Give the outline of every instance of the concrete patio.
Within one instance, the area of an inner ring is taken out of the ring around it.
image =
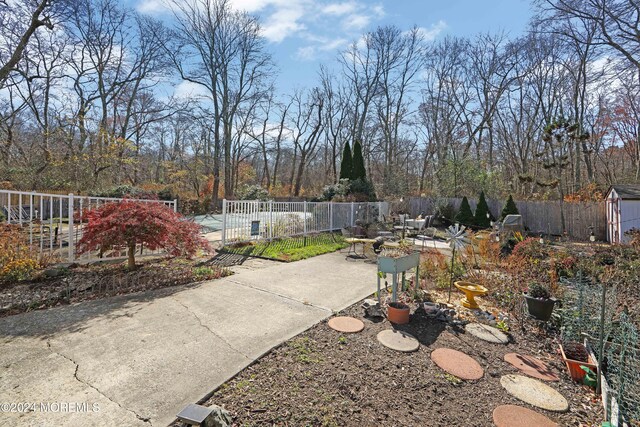
[[[188,288],[173,288],[88,302],[42,311],[37,311],[0,319],[0,373],[0,393],[3,403],[34,403],[28,412],[0,412],[0,425],[77,426],[160,426],[167,425],[186,404],[196,402],[270,349],[374,292],[376,281],[376,266],[359,261],[346,261],[343,254],[333,253],[289,264],[265,264],[263,269],[241,269],[234,276]]]

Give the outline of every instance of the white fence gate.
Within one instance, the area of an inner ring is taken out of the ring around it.
[[[82,260],[89,261],[96,258],[96,254],[89,253],[79,256],[76,252],[77,243],[82,237],[87,212],[98,207],[110,202],[118,202],[125,199],[115,198],[81,196],[70,194],[66,195],[6,190],[0,190],[0,211],[3,215],[6,223],[20,225],[28,235],[28,240],[31,247],[37,250],[40,255],[50,254],[71,262]],[[162,203],[177,211],[177,201],[146,200],[135,199],[147,203]]]
[[[356,221],[367,223],[382,221],[384,216],[389,215],[389,204],[385,202],[357,202],[345,203],[323,202],[281,202],[253,200],[249,201],[233,201],[224,199],[223,204],[222,233],[222,245],[261,239],[271,239],[304,235],[322,232],[328,232],[356,225]]]

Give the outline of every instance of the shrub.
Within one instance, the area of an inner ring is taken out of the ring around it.
[[[90,195],[98,197],[121,198],[130,197],[128,198],[143,199],[157,199],[158,195],[156,193],[142,189],[138,187],[127,185],[121,185],[102,191],[94,192]]]
[[[238,191],[237,196],[239,200],[266,200],[270,197],[268,191],[259,185],[245,185]]]
[[[491,224],[490,223],[493,218],[490,212],[485,196],[484,191],[481,191],[475,213],[474,218],[474,222],[476,226],[483,228],[489,228]]]
[[[540,243],[538,239],[530,237],[516,244],[512,252],[511,256],[518,258],[523,258],[529,260],[543,260],[549,258],[549,249],[545,245]]]
[[[372,183],[368,180],[359,178],[349,182],[349,193],[355,201],[375,201],[376,199],[375,190]]]
[[[637,250],[640,249],[640,229],[634,227],[629,230],[624,232],[625,236],[629,236],[629,243],[633,248]]]
[[[533,298],[544,299],[549,299],[551,296],[549,291],[547,287],[539,283],[534,282],[528,287],[527,295]]]
[[[329,201],[333,200],[337,196],[344,197],[348,194],[349,190],[349,179],[341,179],[338,183],[330,185],[325,186],[323,189],[323,193],[321,197],[321,201]]]
[[[21,281],[30,279],[39,266],[38,262],[34,259],[30,258],[21,258],[9,262],[3,265],[3,266],[0,270],[0,278],[4,281]]]
[[[348,140],[344,146],[342,158],[340,166],[340,180],[345,179],[353,179],[353,162],[351,150]]]
[[[435,209],[435,217],[445,219],[449,221],[453,221],[456,215],[456,211],[455,206],[451,203],[438,203]]]
[[[30,279],[39,266],[36,256],[29,246],[21,230],[19,225],[0,225],[0,281],[8,281],[25,280]]]
[[[501,213],[501,219],[503,219],[508,215],[517,215],[520,213],[519,212],[515,203],[512,197],[512,195],[509,195],[509,197]]]
[[[88,213],[88,223],[84,229],[82,238],[78,243],[78,252],[82,253],[94,250],[127,249],[128,257],[128,269],[135,268],[135,254],[137,245],[140,244],[151,250],[166,249],[171,256],[192,256],[200,249],[209,249],[208,242],[200,237],[198,225],[185,219],[181,214],[176,213],[170,208],[160,203],[144,203],[129,199],[120,202],[108,203]]]
[[[217,279],[219,278],[228,276],[230,273],[230,271],[216,266],[201,266],[193,268],[192,272],[194,280],[200,281]]]
[[[455,217],[455,221],[463,225],[469,226],[474,224],[474,218],[473,213],[469,204],[467,197],[465,196],[462,200],[459,212]]]
[[[362,150],[361,142],[356,140],[354,144],[353,150],[352,165],[352,179],[356,180],[360,179],[366,182],[366,170],[363,157]]]
[[[441,252],[437,251],[429,251],[427,258],[420,264],[420,269],[421,277],[431,279],[435,284],[437,289],[446,289],[449,287],[451,278],[451,264]],[[459,261],[455,261],[453,265],[453,271],[454,281],[462,279],[466,272],[464,265]]]

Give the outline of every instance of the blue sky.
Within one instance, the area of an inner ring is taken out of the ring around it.
[[[526,30],[527,22],[531,14],[530,0],[230,0],[233,6],[259,16],[269,48],[280,71],[277,88],[285,93],[295,87],[312,86],[317,80],[317,73],[320,63],[333,67],[338,52],[365,32],[378,26],[392,24],[406,30],[415,25],[423,29],[427,38],[436,39],[446,35],[472,36],[478,33],[504,31],[515,37]],[[170,18],[170,13],[161,0],[133,0],[137,10],[160,18]],[[183,86],[178,88],[184,92],[188,87]]]

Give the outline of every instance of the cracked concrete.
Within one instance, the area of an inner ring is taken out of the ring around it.
[[[114,403],[124,410],[128,410],[136,416],[136,418],[150,425],[152,425],[149,418],[143,417],[136,413],[136,412],[123,407],[121,404],[115,401],[108,396],[97,388],[86,381],[79,378],[78,373],[80,366],[79,364],[69,357],[59,352],[55,351],[51,348],[51,344],[47,340],[47,346],[51,352],[62,357],[66,359],[75,365],[74,378],[79,382],[91,388],[110,401]]]
[[[87,404],[91,410],[56,412],[38,410],[20,413],[0,413],[0,425],[69,426],[166,426],[186,404],[197,402],[222,383],[275,346],[375,291],[375,266],[358,262],[346,262],[342,254],[336,253],[288,264],[275,263],[256,269],[239,271],[236,275],[190,288],[178,288],[118,297],[18,315],[0,319],[0,403],[35,402]]]
[[[230,349],[239,353],[243,355],[245,358],[250,359],[250,357],[246,355],[241,351],[237,349],[222,337],[208,326],[202,322],[202,319],[188,307],[188,306],[177,299],[174,298],[177,302],[187,310],[190,314],[196,318],[201,326],[217,338],[222,340]]]

